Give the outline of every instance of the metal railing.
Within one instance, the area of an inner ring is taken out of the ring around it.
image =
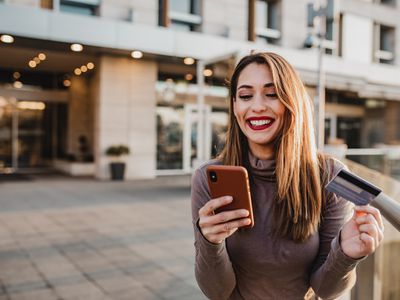
[[[400,180],[400,146],[393,147],[389,146],[384,148],[371,148],[351,149],[347,149],[345,153],[345,157],[350,160],[354,161],[371,169],[381,172],[381,173],[398,180]]]
[[[395,266],[400,266],[400,258],[398,254],[400,247],[400,233],[388,222],[384,219],[385,229],[384,238],[383,242],[373,255],[371,255],[358,266],[357,271],[357,282],[351,293],[346,299],[357,300],[400,299],[400,292],[399,283],[396,278],[400,277],[400,269]],[[372,169],[348,159],[343,159],[344,163],[348,166],[351,171],[382,189],[388,195],[400,203],[400,181],[396,180],[391,176],[385,175],[378,171]],[[389,157],[385,149],[349,149],[348,153],[351,155]]]

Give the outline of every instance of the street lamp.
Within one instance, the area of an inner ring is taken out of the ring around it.
[[[323,150],[324,146],[325,124],[325,74],[323,68],[323,56],[325,51],[324,42],[326,35],[326,22],[327,18],[333,18],[334,14],[334,0],[316,0],[316,4],[310,3],[307,6],[307,23],[308,27],[314,27],[315,23],[317,23],[317,38],[315,42],[314,36],[310,35],[306,38],[305,47],[309,47],[318,46],[318,70],[317,91],[317,95],[314,99],[315,113],[316,137],[318,150]]]

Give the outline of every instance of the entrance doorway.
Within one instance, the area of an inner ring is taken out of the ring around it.
[[[15,98],[10,98],[0,97],[0,173],[7,173],[32,171],[50,166],[51,162],[60,153],[60,149],[66,136],[65,130],[59,125],[66,119],[67,107],[67,103],[56,103],[40,101],[19,101]]]
[[[197,135],[198,113],[197,105],[193,104],[186,104],[182,107],[160,106],[157,109],[158,144],[157,151],[157,169],[158,174],[189,173],[197,166]],[[205,109],[205,136],[204,140],[205,158],[207,160],[216,156],[222,148],[225,142],[225,137],[228,121],[228,114],[226,110],[217,110],[206,104]]]

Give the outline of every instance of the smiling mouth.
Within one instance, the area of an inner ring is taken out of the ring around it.
[[[267,118],[261,118],[263,119],[257,118],[251,118],[247,120],[247,123],[250,128],[254,130],[261,130],[265,129],[269,127],[273,124],[274,120],[275,119]]]

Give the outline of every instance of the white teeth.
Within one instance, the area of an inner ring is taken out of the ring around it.
[[[256,126],[261,126],[271,123],[271,120],[252,120],[250,121],[251,125]]]

